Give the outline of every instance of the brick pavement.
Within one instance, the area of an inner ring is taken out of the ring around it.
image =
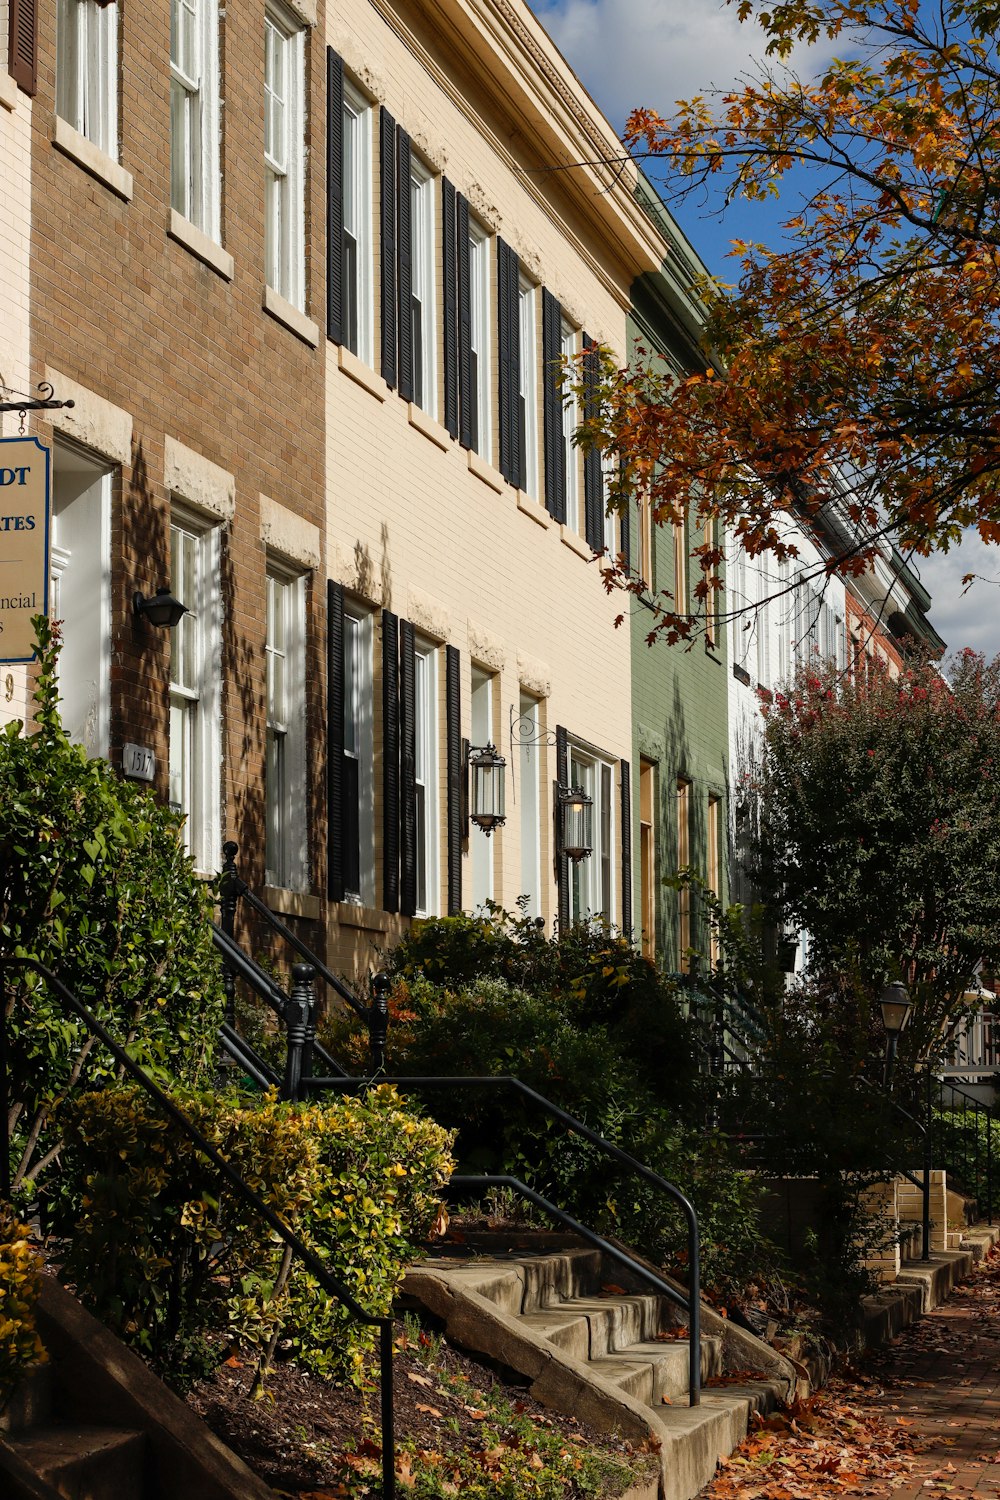
[[[971,1279],[954,1290],[946,1302],[900,1334],[891,1344],[865,1357],[860,1373],[865,1383],[865,1404],[875,1403],[887,1422],[910,1428],[913,1436],[925,1440],[928,1448],[916,1457],[912,1473],[899,1485],[864,1489],[864,1493],[892,1495],[895,1500],[925,1500],[932,1494],[1000,1496],[1000,1252],[994,1251],[974,1269]]]

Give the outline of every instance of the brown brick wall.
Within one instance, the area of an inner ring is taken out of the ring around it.
[[[120,8],[120,161],[134,179],[134,197],[126,203],[53,145],[55,86],[55,2],[44,0],[39,14],[39,90],[33,113],[32,362],[36,381],[50,365],[133,416],[133,455],[116,488],[112,528],[112,762],[127,739],[150,744],[158,756],[160,794],[166,792],[168,632],[133,627],[129,605],[134,588],[150,590],[168,579],[168,496],[164,487],[164,438],[166,433],[236,476],[236,518],[223,529],[224,666],[223,833],[241,843],[241,872],[259,888],[263,884],[264,602],[265,555],[259,528],[259,494],[266,493],[322,530],[324,519],[324,281],[323,141],[324,51],[320,27],[307,36],[307,186],[307,311],[321,326],[316,350],[264,311],[263,132],[263,5],[229,0],[221,26],[223,243],[236,265],[229,283],[166,234],[170,215],[169,0]],[[309,754],[313,772],[311,847],[313,876],[322,890],[322,733],[325,694],[323,571],[309,592]]]

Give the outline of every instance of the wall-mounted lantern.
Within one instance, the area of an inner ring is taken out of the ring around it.
[[[138,591],[133,594],[133,614],[136,619],[143,620],[156,627],[175,628],[186,613],[190,613],[188,608],[173,595],[168,586],[157,588],[156,594],[146,597]]]
[[[469,818],[488,836],[505,822],[505,780],[506,762],[492,743],[479,747],[469,746],[467,754],[467,772],[469,779]]]
[[[577,862],[591,855],[593,848],[593,800],[582,788],[559,786],[557,792],[559,815],[559,853]]]

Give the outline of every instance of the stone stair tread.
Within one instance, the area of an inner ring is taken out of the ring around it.
[[[146,1437],[136,1429],[66,1424],[31,1428],[7,1440],[7,1446],[26,1468],[65,1500],[143,1500],[146,1456]]]

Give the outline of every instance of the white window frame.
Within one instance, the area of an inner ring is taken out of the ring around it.
[[[308,831],[305,729],[306,706],[305,636],[306,630],[306,576],[286,568],[280,561],[268,558],[266,573],[265,647],[266,668],[266,755],[265,778],[266,828],[266,881],[269,886],[301,892],[308,888]]]
[[[374,794],[374,738],[373,621],[370,612],[348,601],[344,611],[344,754],[358,761],[359,887],[358,891],[345,891],[344,901],[369,907],[375,906]]]
[[[434,419],[437,415],[437,366],[436,353],[437,331],[437,291],[435,273],[436,230],[434,204],[434,176],[416,156],[411,156],[411,275],[414,403]]]
[[[171,0],[171,202],[173,209],[215,241],[221,243],[219,126],[220,122],[219,19],[217,0]]]
[[[564,379],[562,403],[562,434],[564,450],[566,486],[566,525],[581,535],[585,535],[586,528],[582,505],[579,472],[580,452],[572,441],[579,423],[576,398],[571,385],[572,375],[570,371]],[[578,332],[563,318],[561,326],[560,349],[563,358],[571,360],[576,355],[578,346]]]
[[[264,72],[265,146],[265,273],[268,286],[299,310],[305,312],[305,31],[283,8],[269,3],[265,12]]]
[[[615,762],[570,742],[570,786],[579,786],[593,798],[593,848],[590,855],[572,863],[570,874],[570,917],[572,922],[589,921],[612,924],[616,921],[617,902],[615,849],[616,845]]]
[[[49,619],[66,621],[58,671],[64,726],[70,738],[83,746],[89,756],[108,758],[110,745],[111,610],[111,500],[114,471],[97,456],[59,440],[53,452],[53,507],[50,576]]]
[[[470,714],[470,742],[472,747],[479,748],[494,743],[497,684],[496,675],[473,663],[471,671]],[[494,838],[470,820],[469,832],[472,882],[471,900],[474,911],[494,899]]]
[[[470,335],[474,368],[473,387],[475,396],[473,413],[474,429],[473,449],[487,462],[492,461],[492,436],[490,312],[490,238],[488,232],[474,220],[470,219],[469,230]]]
[[[98,4],[98,0],[58,0],[57,25],[57,68],[56,113],[113,160],[119,160],[118,81],[118,7],[116,3]]]
[[[537,352],[537,287],[521,275],[519,282],[518,305],[519,327],[519,415],[524,461],[524,492],[532,498],[539,499],[538,357]]]
[[[418,638],[415,642],[414,678],[414,697],[416,864],[416,915],[421,916],[435,915],[439,900],[439,796],[438,792],[439,734],[437,647],[431,642]]]
[[[373,366],[374,326],[372,183],[372,109],[370,103],[349,83],[345,81],[342,136],[343,143],[344,281],[344,344],[366,364]]]
[[[170,634],[170,744],[169,767],[171,804],[185,814],[184,842],[197,870],[208,873],[216,868],[221,840],[221,650],[220,528],[174,502],[171,509],[171,587],[190,611]],[[192,658],[190,672],[183,669],[183,655],[189,649]],[[189,543],[187,558],[178,554],[181,543]],[[183,741],[177,732],[183,727]]]
[[[520,804],[520,896],[525,897],[525,915],[535,918],[542,916],[541,840],[541,758],[545,751],[540,729],[540,700],[522,691],[519,702],[519,726],[522,731],[518,748],[518,800]]]

